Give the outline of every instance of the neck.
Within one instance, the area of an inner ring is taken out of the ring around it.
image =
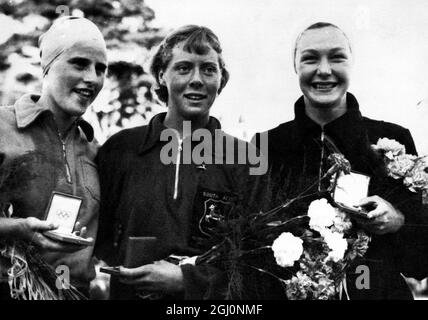
[[[337,104],[332,106],[315,106],[310,103],[306,97],[304,97],[305,105],[305,112],[308,117],[322,127],[332,121],[333,121],[341,116],[347,112],[346,96],[344,96],[341,101]]]
[[[54,120],[57,126],[59,132],[62,136],[66,136],[65,135],[77,118],[76,116],[72,116],[66,113],[56,106],[55,102],[54,102],[46,95],[42,95],[40,98],[37,102],[37,104],[47,107],[52,111],[54,118]]]
[[[164,124],[167,128],[171,128],[177,130],[180,135],[182,139],[187,137],[189,133],[193,132],[195,130],[206,127],[209,121],[209,115],[203,117],[199,116],[194,118],[185,118],[175,113],[172,109],[168,109],[167,115],[164,120]],[[190,122],[191,126],[191,131],[183,130],[185,121]]]

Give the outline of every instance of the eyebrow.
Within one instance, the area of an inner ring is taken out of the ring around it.
[[[75,62],[90,63],[90,59],[89,59],[82,57],[71,57],[68,61]],[[105,69],[107,69],[107,65],[102,62],[96,62],[96,65],[98,65],[104,68]]]
[[[306,49],[302,51],[302,55],[304,53],[318,53],[319,51],[320,50],[312,49]],[[329,51],[334,52],[347,50],[343,47],[337,47],[335,48],[329,49]]]
[[[207,64],[217,66],[219,66],[219,64],[216,60],[215,62],[211,61],[205,61],[207,62],[202,62],[202,64]]]
[[[174,61],[174,64],[185,63],[191,63],[191,61],[183,59],[184,60],[180,60]]]
[[[174,62],[172,65],[175,65],[183,63],[188,64],[193,64],[194,62],[187,60],[183,59],[185,60],[179,60]],[[218,65],[219,67],[220,63],[217,61],[201,61],[201,64],[207,64]]]

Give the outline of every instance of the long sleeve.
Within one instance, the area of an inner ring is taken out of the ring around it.
[[[405,225],[396,233],[397,248],[401,255],[397,257],[397,262],[402,272],[407,276],[422,279],[428,276],[428,258],[426,253],[428,252],[428,220],[427,209],[422,204],[422,196],[420,192],[415,193],[406,189],[396,198],[395,205],[405,216]],[[405,145],[406,149],[406,153],[417,155],[415,144],[409,130],[406,129],[401,136],[401,143]]]
[[[114,246],[118,236],[118,230],[116,230],[116,220],[115,213],[119,203],[118,199],[122,190],[122,181],[121,168],[118,156],[118,152],[115,152],[113,143],[106,142],[100,150],[96,159],[99,172],[101,196],[99,222],[99,228],[95,246],[95,255],[99,258],[111,263],[115,255],[112,255]]]

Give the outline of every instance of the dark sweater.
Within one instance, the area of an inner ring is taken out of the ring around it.
[[[268,135],[269,145],[268,157],[273,181],[273,198],[280,202],[287,198],[292,198],[305,189],[318,178],[321,166],[323,171],[327,169],[326,158],[331,152],[321,139],[322,132],[331,143],[351,162],[352,169],[371,176],[369,195],[378,195],[391,203],[405,215],[406,223],[396,234],[374,235],[365,259],[356,262],[355,266],[364,265],[369,266],[371,286],[370,290],[358,290],[355,286],[356,277],[355,268],[351,268],[348,277],[348,289],[352,299],[412,299],[411,293],[399,272],[421,278],[427,275],[428,271],[425,267],[423,248],[425,248],[425,230],[421,213],[421,203],[419,195],[412,193],[405,188],[401,181],[386,177],[385,169],[381,160],[370,148],[370,144],[376,144],[379,138],[385,137],[396,140],[405,146],[407,153],[416,154],[416,149],[409,130],[395,124],[371,119],[361,116],[358,103],[353,94],[347,93],[347,112],[322,128],[305,114],[305,104],[302,96],[295,104],[295,119],[263,133]],[[299,202],[289,211],[291,215],[306,212],[310,202],[320,196],[315,196]],[[321,149],[324,149],[324,156],[321,160]],[[317,185],[311,190],[316,193]]]
[[[216,228],[216,219],[223,219],[232,212],[236,203],[246,197],[243,193],[243,186],[256,184],[257,177],[248,176],[248,165],[237,164],[236,158],[234,164],[207,164],[203,166],[193,164],[183,164],[183,158],[178,167],[174,164],[165,165],[160,160],[160,152],[167,142],[160,141],[160,134],[165,128],[163,121],[165,114],[154,116],[149,125],[122,131],[110,138],[102,147],[98,156],[101,190],[100,224],[96,246],[96,254],[111,265],[123,265],[128,236],[156,236],[159,241],[159,247],[155,259],[165,259],[169,254],[191,256],[198,255],[211,248],[202,244],[210,232]],[[227,284],[223,274],[210,266],[182,265],[185,289],[184,297],[194,299],[223,298]],[[112,299],[129,299],[133,297],[131,292],[124,287],[113,284]],[[220,128],[219,122],[211,117],[207,128],[211,133]],[[226,140],[236,143],[237,139],[222,133]],[[213,158],[221,156],[213,152]],[[176,171],[180,171],[176,182]]]

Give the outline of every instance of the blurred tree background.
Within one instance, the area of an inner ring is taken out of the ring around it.
[[[108,73],[103,89],[84,117],[93,125],[97,139],[101,144],[110,136],[121,129],[146,124],[152,116],[165,109],[151,90],[154,82],[147,68],[154,49],[164,37],[169,30],[160,29],[151,26],[155,18],[155,12],[145,4],[144,0],[117,0],[113,1],[95,0],[0,0],[0,105],[13,104],[22,94],[30,92],[40,92],[42,72],[40,66],[38,43],[39,36],[47,30],[55,19],[63,15],[83,16],[94,22],[102,32],[107,42],[109,65]],[[411,279],[407,279],[417,297],[428,288],[427,279],[421,282]],[[240,118],[238,127],[245,121]],[[108,279],[101,279],[105,286]],[[241,137],[245,138],[245,133]]]
[[[153,115],[164,109],[151,90],[154,81],[149,73],[148,66],[152,52],[166,34],[167,30],[151,27],[151,23],[155,18],[155,12],[145,4],[143,0],[120,0],[114,1],[96,0],[32,0],[28,1],[18,0],[0,0],[0,25],[7,25],[6,31],[4,27],[0,30],[0,105],[11,104],[24,93],[41,91],[41,72],[38,45],[38,37],[49,28],[55,19],[63,15],[83,16],[94,22],[101,30],[106,40],[108,50],[109,68],[104,88],[84,117],[93,125],[98,141],[102,143],[110,136],[121,129],[147,123]]]

